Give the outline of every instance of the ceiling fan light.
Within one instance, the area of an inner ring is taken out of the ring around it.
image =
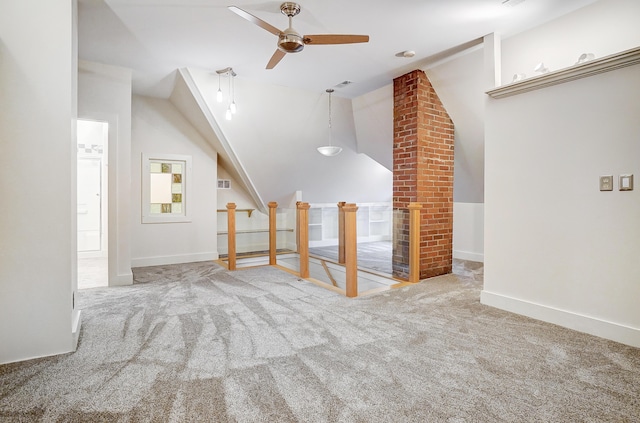
[[[329,146],[322,146],[317,148],[317,151],[321,154],[329,157],[338,155],[342,150],[342,148],[337,146],[327,145]]]
[[[305,45],[302,37],[298,34],[292,31],[293,32],[286,32],[280,36],[278,44],[278,48],[282,51],[289,53],[294,53],[302,51]]]

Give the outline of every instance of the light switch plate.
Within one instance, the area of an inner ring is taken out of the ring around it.
[[[613,189],[613,175],[601,175],[599,181],[600,191],[612,191]]]
[[[621,174],[619,177],[619,190],[622,191],[628,191],[633,190],[633,174]]]

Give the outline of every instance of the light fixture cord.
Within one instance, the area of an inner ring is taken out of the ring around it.
[[[231,80],[232,76],[230,72],[229,71],[227,72],[228,78],[228,91],[229,97],[228,102],[228,106],[230,109],[231,99]]]
[[[328,104],[329,114],[329,120],[328,118],[329,126],[329,145],[332,145],[332,116],[331,109],[332,111],[331,104],[331,92],[329,92]]]
[[[332,125],[331,114],[331,93],[329,93],[328,105],[329,107],[329,127],[331,130]]]

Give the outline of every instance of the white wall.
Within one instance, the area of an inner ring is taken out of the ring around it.
[[[389,170],[393,172],[393,85],[391,84],[360,96],[352,100],[358,152],[368,155]]]
[[[581,53],[593,53],[597,58],[640,46],[640,26],[637,21],[640,14],[640,2],[636,0],[600,0],[592,4],[567,15],[533,29],[503,40],[502,47],[502,76],[503,84],[510,83],[515,73],[524,73],[529,77],[537,75],[533,70],[538,63],[543,62],[552,71],[574,65]]]
[[[74,1],[60,0],[35,0],[28,2],[0,2],[0,132],[0,191],[4,197],[0,222],[0,356],[0,364],[73,351],[76,345],[79,328],[79,314],[73,310],[72,297],[77,287],[76,260],[75,207],[75,117],[76,79],[75,21],[76,5]]]
[[[474,48],[452,58],[425,68],[425,72],[454,123],[455,133],[454,158],[454,202],[463,203],[484,203],[484,95],[483,53],[482,49]]]
[[[453,225],[453,257],[459,259],[468,260],[478,262],[484,262],[484,203],[466,203],[454,202],[453,209],[454,220]]]
[[[132,230],[131,235],[132,267],[213,260],[218,258],[217,245],[217,201],[217,154],[169,100],[138,96],[134,96],[132,103],[132,160],[131,164],[132,186]],[[192,178],[187,206],[191,209],[191,222],[177,223],[141,223],[141,161],[142,153],[159,154],[175,154],[192,156]]]
[[[487,304],[635,346],[640,346],[640,316],[636,302],[640,295],[640,265],[637,257],[640,250],[640,191],[626,192],[615,191],[601,193],[598,188],[599,175],[630,173],[639,174],[640,140],[640,66],[636,65],[603,74],[498,100],[487,101],[486,141],[485,274],[482,302]],[[600,38],[611,41],[594,52],[604,56],[640,43],[640,28],[630,16],[640,16],[640,4],[632,1],[602,1],[556,21],[504,42],[503,63],[517,62],[511,54],[517,51],[554,50],[550,40],[564,40],[558,50],[567,54],[569,44],[578,55],[582,51],[582,37],[598,46]]]
[[[485,271],[483,303],[640,347],[640,315],[637,302],[640,297],[640,265],[638,259],[640,248],[640,189],[628,192],[615,191],[599,192],[598,175],[632,173],[640,176],[640,97],[640,66],[636,65],[589,78],[489,102],[487,122],[487,168],[485,216]]]
[[[131,204],[131,90],[131,70],[92,62],[80,61],[78,77],[78,114],[79,118],[103,121],[109,124],[107,155],[109,164],[108,205],[108,224],[109,286],[132,284],[133,280],[131,269],[131,220],[130,216]]]
[[[214,96],[218,88],[218,77],[208,71],[189,69],[197,86],[203,94],[221,129],[264,202],[276,201],[280,204],[288,204],[296,191],[302,191],[303,201],[312,202],[379,202],[390,201],[392,194],[392,175],[390,171],[366,155],[357,153],[351,101],[340,97],[336,94],[332,97],[333,143],[344,148],[340,155],[333,157],[324,157],[317,152],[316,148],[329,142],[327,93],[317,93],[245,80],[238,76],[235,83],[238,112],[230,122],[224,119],[226,105],[216,103]]]

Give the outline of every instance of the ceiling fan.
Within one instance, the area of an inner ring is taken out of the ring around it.
[[[370,41],[368,35],[321,34],[317,35],[300,35],[292,26],[292,21],[293,17],[300,13],[301,8],[297,3],[291,2],[283,2],[280,7],[281,13],[289,17],[289,24],[288,28],[282,31],[261,19],[235,6],[228,7],[232,12],[264,29],[278,37],[277,49],[267,64],[266,69],[273,69],[287,53],[294,53],[302,51],[305,45],[318,45],[339,44],[362,43]]]

